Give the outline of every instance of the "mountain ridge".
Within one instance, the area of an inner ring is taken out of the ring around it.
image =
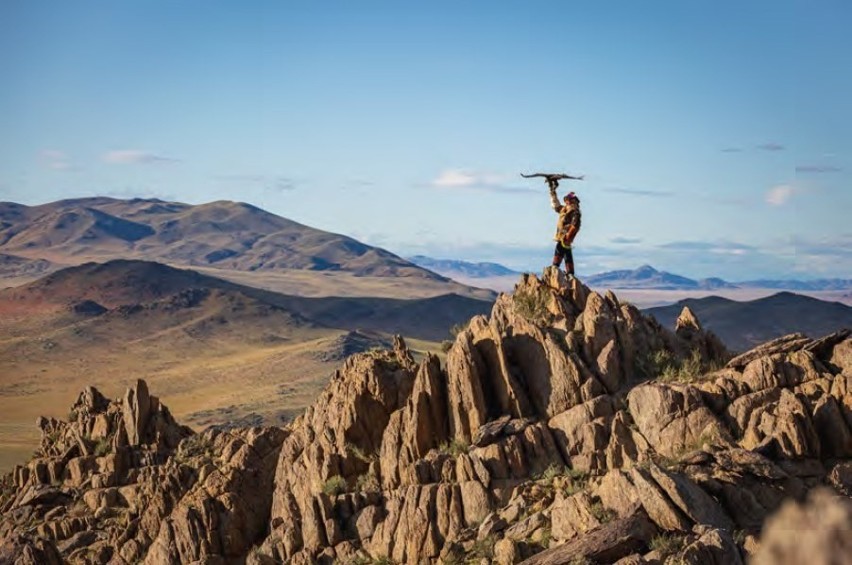
[[[625,269],[601,272],[586,276],[585,280],[593,287],[604,287],[616,289],[679,290],[696,290],[741,289],[745,288],[810,291],[852,290],[852,279],[830,278],[808,280],[764,278],[730,282],[719,277],[711,277],[696,279],[655,269],[650,265],[646,264],[634,269]],[[438,259],[421,255],[417,255],[407,258],[415,263],[450,277],[485,278],[518,276],[521,272],[510,269],[499,263],[489,262],[474,262],[450,259]]]
[[[218,268],[249,271],[291,269],[350,272],[358,276],[411,277],[442,281],[446,279],[385,250],[367,245],[347,236],[323,231],[268,212],[250,204],[230,201],[218,201],[195,205],[151,199],[124,200],[104,197],[70,199],[34,206],[0,201],[0,253],[34,260],[45,259],[60,263],[77,263],[87,260],[105,260],[117,258],[143,259],[192,266],[214,265]]]
[[[670,305],[645,309],[643,311],[655,317],[665,326],[669,327],[674,324],[682,309],[687,306],[702,320],[705,326],[715,332],[729,348],[740,351],[751,348],[759,343],[797,332],[812,336],[827,334],[838,328],[852,328],[852,308],[840,302],[831,302],[786,291],[782,291],[767,297],[742,302],[716,296],[701,298],[687,298]]]

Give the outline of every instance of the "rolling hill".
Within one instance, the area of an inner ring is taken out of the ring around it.
[[[65,200],[37,206],[0,202],[0,253],[12,258],[5,261],[7,270],[17,260],[23,269],[28,261],[48,261],[62,265],[122,258],[149,260],[189,266],[205,266],[249,272],[294,269],[320,271],[337,271],[372,277],[410,277],[436,281],[447,281],[444,277],[417,266],[385,250],[367,245],[348,237],[319,230],[273,214],[246,203],[223,201],[194,205],[150,199],[124,200],[102,197]]]
[[[329,375],[343,356],[389,342],[391,334],[404,333],[414,350],[440,350],[436,342],[449,337],[449,327],[491,310],[491,302],[453,295],[408,300],[384,298],[311,298],[284,295],[153,262],[115,260],[103,264],[89,263],[56,271],[30,283],[0,291],[0,466],[33,448],[32,420],[41,413],[59,418],[56,408],[67,404],[85,384],[94,383],[113,396],[135,379],[145,377],[174,396],[176,412],[196,426],[226,422],[279,422],[303,409],[327,381]]]
[[[794,332],[801,332],[812,337],[818,337],[842,328],[852,328],[852,308],[837,302],[829,302],[788,292],[781,292],[765,298],[744,302],[740,302],[718,297],[712,297],[682,300],[672,305],[647,309],[646,313],[652,314],[665,327],[674,327],[674,323],[684,306],[689,306],[698,317],[704,327],[710,329],[720,337],[729,348],[739,351],[748,349],[759,343]]]

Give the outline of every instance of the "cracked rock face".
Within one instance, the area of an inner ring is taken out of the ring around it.
[[[177,423],[141,380],[118,401],[109,401],[92,387],[81,393],[68,422],[41,419],[43,442],[35,458],[3,479],[0,501],[0,563],[362,563],[386,559],[399,563],[478,562],[509,563],[622,562],[742,563],[750,551],[761,560],[785,551],[782,524],[800,522],[818,511],[788,506],[822,484],[834,494],[811,498],[809,504],[827,508],[852,492],[852,341],[846,331],[815,340],[799,334],[776,340],[733,359],[688,309],[671,332],[611,293],[599,294],[549,268],[541,278],[524,274],[512,296],[500,296],[490,316],[476,316],[457,337],[443,365],[433,354],[416,364],[401,338],[388,350],[357,354],[347,359],[312,406],[285,428],[241,428],[194,433]],[[845,548],[843,536],[820,538],[830,553]],[[840,531],[846,510],[830,510],[831,526]]]

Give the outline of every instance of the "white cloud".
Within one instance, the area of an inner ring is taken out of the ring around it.
[[[445,169],[430,183],[434,186],[439,187],[495,187],[506,183],[508,179],[506,175],[487,172],[483,173],[460,169]]]
[[[166,157],[142,150],[124,149],[126,150],[114,150],[106,152],[102,156],[102,160],[108,163],[115,164],[149,164],[169,162],[176,162],[177,159]]]
[[[436,179],[432,180],[432,184],[437,187],[469,187],[478,184],[478,180],[477,176],[466,171],[455,169],[449,169],[441,172]]]
[[[501,193],[524,193],[536,191],[528,187],[515,186],[509,181],[515,178],[504,174],[489,172],[479,172],[463,169],[445,169],[439,173],[437,177],[428,184],[436,188],[460,188],[491,191]]]
[[[765,195],[765,201],[772,206],[780,206],[785,204],[793,195],[796,191],[796,189],[789,185],[777,185],[768,190]]]

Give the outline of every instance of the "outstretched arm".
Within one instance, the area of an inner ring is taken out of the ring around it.
[[[562,207],[559,202],[556,192],[556,184],[550,184],[550,196],[552,208],[557,212],[561,212],[560,211]]]

